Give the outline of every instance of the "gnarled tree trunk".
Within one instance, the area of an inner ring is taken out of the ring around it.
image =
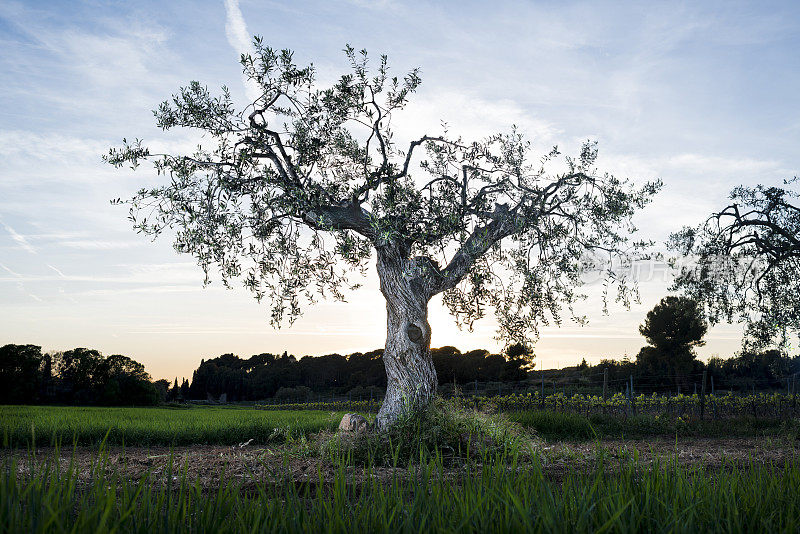
[[[385,429],[393,423],[406,411],[420,409],[430,402],[436,392],[437,378],[430,350],[431,329],[427,319],[427,307],[431,296],[422,259],[409,259],[401,248],[388,246],[379,248],[377,265],[381,290],[386,299],[387,307],[387,338],[383,356],[387,377],[386,395],[377,417],[377,429]]]

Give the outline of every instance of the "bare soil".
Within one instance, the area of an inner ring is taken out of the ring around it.
[[[171,477],[176,481],[184,473],[193,484],[195,480],[206,490],[216,489],[222,480],[236,480],[245,488],[285,481],[314,488],[320,481],[324,485],[334,479],[338,468],[309,451],[290,446],[214,446],[195,445],[183,447],[107,447],[106,452],[106,469],[115,471],[126,478],[137,479],[149,474],[157,480],[162,477],[165,482]],[[700,466],[711,470],[752,463],[777,465],[800,460],[800,449],[796,440],[777,438],[694,438],[682,440],[662,439],[629,441],[613,440],[598,442],[534,442],[531,447],[538,455],[545,476],[559,481],[566,473],[595,470],[601,461],[605,471],[613,471],[631,459],[645,464],[675,462],[683,466]],[[97,447],[79,447],[56,451],[60,468],[65,471],[71,463],[78,471],[80,481],[88,483],[92,476],[93,466],[97,466],[98,452]],[[0,451],[1,459],[17,458],[17,471],[23,476],[35,464],[51,461],[57,456],[53,448],[39,448],[34,453],[24,450],[7,449]],[[408,468],[374,467],[369,475],[362,467],[349,468],[353,484],[360,485],[370,476],[388,482],[395,477],[407,478],[414,475]],[[444,476],[456,478],[462,469],[456,465],[445,470]],[[523,463],[518,469],[530,468],[530,464]]]

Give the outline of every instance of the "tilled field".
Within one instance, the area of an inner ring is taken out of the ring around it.
[[[209,491],[217,488],[222,480],[239,482],[244,489],[259,484],[292,481],[298,484],[314,486],[331,482],[342,468],[348,471],[348,479],[357,485],[372,477],[389,482],[398,477],[414,477],[415,470],[405,465],[396,468],[374,466],[367,469],[359,466],[343,468],[308,452],[298,452],[297,447],[207,446],[196,445],[175,448],[157,447],[108,447],[103,452],[105,469],[114,471],[128,479],[137,479],[147,474],[168,483],[183,477]],[[699,466],[711,470],[751,464],[780,465],[800,459],[797,441],[786,439],[755,438],[716,439],[708,439],[583,442],[537,442],[532,444],[533,456],[516,464],[515,469],[530,469],[536,462],[548,478],[559,480],[569,472],[594,471],[601,465],[604,470],[613,471],[635,459],[638,465],[676,463],[682,466]],[[98,450],[95,446],[66,449],[38,448],[34,454],[25,450],[4,449],[1,454],[4,460],[16,457],[18,473],[23,476],[36,464],[51,462],[57,457],[61,470],[74,466],[80,480],[90,481],[98,464]],[[463,463],[456,460],[442,472],[443,477],[456,479],[464,472]]]

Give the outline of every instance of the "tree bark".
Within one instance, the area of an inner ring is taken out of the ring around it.
[[[377,429],[386,429],[405,413],[421,409],[431,401],[437,390],[437,377],[430,350],[431,329],[427,319],[428,303],[431,297],[428,272],[424,258],[409,259],[400,246],[379,247],[377,265],[381,290],[386,300],[387,310],[387,336],[383,358],[387,375],[387,393],[376,419]]]

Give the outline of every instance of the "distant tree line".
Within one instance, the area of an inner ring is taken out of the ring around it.
[[[349,394],[362,397],[383,395],[386,383],[382,349],[369,352],[344,355],[306,356],[299,359],[285,352],[281,355],[262,353],[245,359],[233,354],[227,354],[201,362],[192,379],[172,382],[162,379],[153,382],[142,364],[126,356],[116,355],[105,357],[97,350],[81,348],[61,352],[43,353],[40,346],[8,344],[0,348],[0,404],[29,404],[50,403],[84,405],[150,405],[173,401],[218,399],[222,396],[229,401],[243,401],[275,398],[303,400],[312,393]],[[512,346],[502,355],[480,349],[462,353],[453,346],[432,349],[440,383],[462,383],[476,381],[520,381],[526,377],[528,368],[533,366],[529,351],[520,345]]]
[[[97,350],[81,348],[61,352],[43,353],[40,346],[8,344],[0,348],[0,404],[26,404],[51,403],[85,405],[91,404],[110,405],[154,405],[163,399],[142,364],[126,356],[117,354],[105,357]]]
[[[312,393],[345,394],[360,396],[382,395],[387,383],[383,360],[383,349],[364,353],[357,352],[346,356],[335,354],[297,358],[284,352],[281,356],[265,353],[243,359],[233,354],[225,354],[219,357],[202,361],[198,369],[194,371],[188,395],[190,399],[219,398],[224,393],[228,401],[255,400],[275,397],[302,401]],[[530,352],[520,345],[513,345],[503,354],[491,354],[488,350],[479,349],[463,353],[451,346],[431,350],[440,384],[494,381],[520,381],[526,378],[528,368],[532,367]]]
[[[349,395],[355,398],[381,397],[384,393],[386,380],[381,350],[347,355],[334,354],[298,358],[285,352],[281,355],[262,353],[245,359],[231,353],[203,361],[190,379],[158,380],[153,382],[142,364],[122,355],[103,356],[98,350],[79,348],[62,352],[42,353],[40,346],[8,344],[0,348],[0,404],[147,405],[194,400],[254,401],[273,398],[288,401],[304,401],[315,395]],[[785,388],[787,378],[800,371],[800,356],[791,357],[777,350],[741,353],[726,360],[715,356],[706,364],[697,359],[691,347],[697,345],[697,325],[691,313],[682,315],[692,327],[687,329],[652,314],[642,327],[642,332],[652,344],[642,349],[635,359],[601,360],[597,365],[582,364],[558,369],[534,370],[531,353],[522,345],[513,345],[500,355],[481,349],[462,352],[451,345],[431,350],[442,390],[451,391],[454,385],[471,392],[473,383],[488,384],[513,383],[529,389],[540,387],[543,373],[549,394],[554,387],[561,391],[601,391],[605,372],[610,392],[622,390],[633,376],[636,393],[691,393],[705,369],[709,383],[713,379],[718,390],[773,390]],[[695,342],[680,342],[678,332],[690,332]],[[656,332],[661,327],[675,335],[665,336]],[[662,301],[668,307],[682,304]]]

